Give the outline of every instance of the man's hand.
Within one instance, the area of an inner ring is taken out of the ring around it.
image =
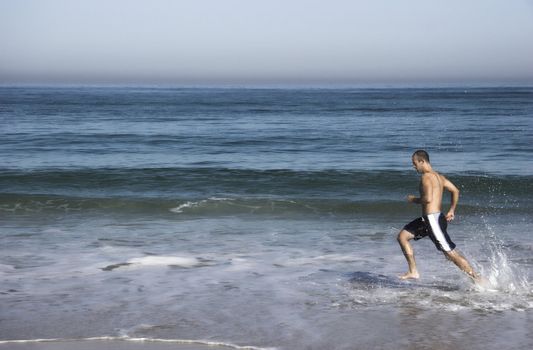
[[[417,197],[413,195],[408,195],[407,197],[407,201],[410,203],[416,203],[417,201]]]
[[[446,220],[449,222],[453,220],[454,220],[455,216],[454,211],[450,210],[446,215]]]

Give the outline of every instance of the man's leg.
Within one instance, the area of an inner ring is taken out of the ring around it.
[[[419,274],[417,270],[413,250],[409,242],[411,240],[415,237],[413,234],[405,230],[403,230],[398,234],[397,238],[408,264],[409,271],[399,277],[402,279],[415,279],[419,278]]]
[[[444,254],[448,260],[450,260],[471,278],[476,282],[480,281],[480,277],[476,274],[471,266],[465,257],[464,257],[455,249],[453,250],[448,252],[444,252]]]

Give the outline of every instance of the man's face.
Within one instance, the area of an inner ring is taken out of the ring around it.
[[[417,158],[419,157],[413,156],[412,159],[413,168],[418,172],[416,173],[420,173],[421,168],[422,164],[422,161]]]

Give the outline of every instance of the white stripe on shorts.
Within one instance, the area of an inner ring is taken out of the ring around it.
[[[437,241],[440,245],[443,251],[444,251],[448,252],[452,250],[447,241],[441,229],[439,224],[438,219],[441,214],[439,213],[428,214],[427,216],[429,220],[430,225],[434,235]]]

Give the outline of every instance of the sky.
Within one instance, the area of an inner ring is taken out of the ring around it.
[[[0,84],[35,83],[124,84],[350,84],[458,84],[469,83],[533,85],[533,0],[321,0],[0,0]]]

